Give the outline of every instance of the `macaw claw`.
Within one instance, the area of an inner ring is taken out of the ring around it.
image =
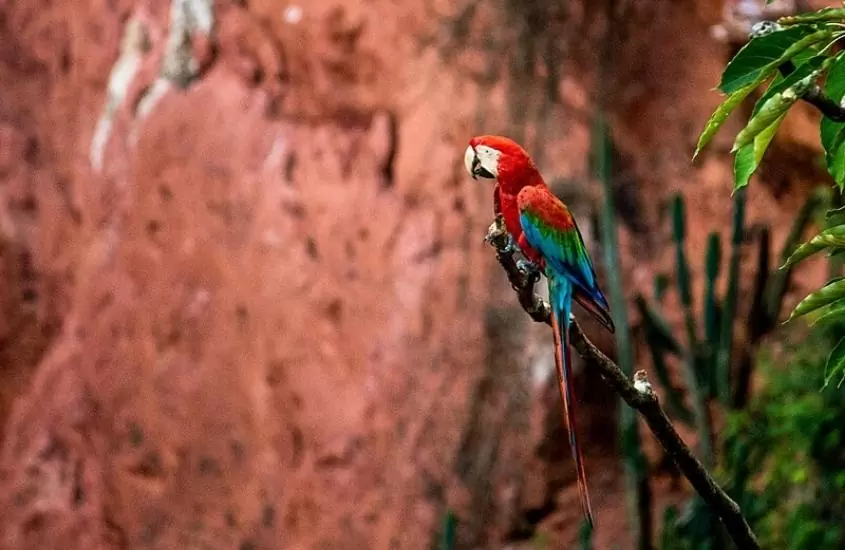
[[[536,283],[540,278],[540,268],[534,263],[520,258],[517,262],[517,267],[532,283]]]
[[[517,247],[514,240],[510,234],[507,234],[507,243],[503,250],[504,253],[512,254],[518,251]]]

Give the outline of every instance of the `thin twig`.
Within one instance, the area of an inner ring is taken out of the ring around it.
[[[679,435],[661,406],[656,394],[651,387],[644,371],[637,371],[632,382],[624,373],[619,366],[604,354],[586,337],[578,323],[573,320],[570,331],[570,339],[574,348],[590,367],[598,369],[604,379],[627,404],[640,413],[669,456],[703,499],[715,511],[738,548],[745,550],[755,550],[761,547],[744,517],[739,507],[721,488],[705,469]],[[549,304],[533,292],[538,277],[520,269],[514,258],[515,249],[499,215],[496,219],[491,225],[485,240],[496,250],[498,260],[517,294],[521,305],[534,321],[551,325],[551,310]]]

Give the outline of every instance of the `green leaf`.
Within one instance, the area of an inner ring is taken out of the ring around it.
[[[845,225],[840,225],[829,228],[823,231],[807,242],[798,247],[784,264],[784,268],[794,265],[822,250],[833,247],[838,248],[845,247]]]
[[[828,171],[841,191],[845,188],[845,123],[837,122],[825,117],[821,120],[820,128],[821,142],[825,151],[825,158]],[[831,60],[824,87],[825,94],[834,101],[839,103],[845,95],[845,56],[841,53]]]
[[[823,325],[838,321],[845,319],[845,302],[837,302],[825,308],[821,313],[812,323],[814,325]]]
[[[845,55],[841,52],[830,60],[824,86],[824,90],[827,96],[835,101],[840,102],[845,94]]]
[[[838,373],[840,376],[840,380],[836,387],[840,387],[845,379],[845,338],[842,338],[833,349],[829,355],[825,366],[824,381],[823,389],[827,387],[832,378]]]
[[[724,93],[729,94],[755,82],[761,82],[777,70],[780,65],[817,43],[832,37],[834,33],[828,29],[817,31],[811,27],[797,26],[777,31],[750,40],[728,64],[723,72],[719,88]]]
[[[817,291],[804,298],[794,309],[786,322],[826,306],[845,298],[845,279],[840,277],[833,280]]]
[[[767,92],[759,101],[746,127],[737,135],[733,149],[735,151],[751,142],[760,133],[766,129],[785,114],[788,109],[808,90],[821,73],[823,63],[828,59],[824,56],[816,56],[801,66],[781,82],[772,85]]]
[[[777,22],[782,25],[792,25],[832,21],[836,21],[845,19],[845,8],[840,8],[826,7],[814,12],[811,12],[778,18]],[[767,6],[775,0],[766,0]]]
[[[845,206],[841,207],[827,210],[825,214],[825,225],[831,227],[835,225],[841,225],[845,224]]]
[[[753,143],[746,145],[737,151],[734,166],[734,190],[740,189],[748,184],[751,176],[759,165],[766,150],[774,136],[785,115],[784,113],[765,129],[755,136]]]
[[[823,118],[820,125],[821,141],[825,151],[825,158],[827,170],[833,179],[840,191],[845,191],[845,123],[835,122],[827,118]]]
[[[707,145],[730,115],[735,109],[760,83],[754,82],[729,95],[717,108],[711,116],[701,134],[692,160],[696,159],[702,149]]]
[[[758,167],[754,160],[754,156],[753,145],[749,145],[737,151],[734,160],[734,191],[747,186],[751,176]]]
[[[737,135],[735,143],[743,143],[736,152],[734,163],[734,190],[745,187],[761,161],[788,109],[812,81],[817,78],[828,58],[819,54],[809,59],[784,79],[778,74],[757,103],[752,113],[752,117],[745,129]],[[783,103],[783,95],[790,90],[789,97],[796,93],[795,99],[790,99]],[[771,109],[767,114],[763,109]],[[769,123],[762,128],[758,126]],[[749,140],[749,135],[754,135]],[[779,96],[782,100],[776,100]]]

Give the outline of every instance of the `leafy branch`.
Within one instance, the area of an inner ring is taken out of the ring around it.
[[[757,88],[769,81],[768,87],[755,104],[750,119],[736,137],[731,152],[735,154],[734,171],[734,192],[746,186],[787,113],[799,100],[811,104],[823,115],[820,124],[820,140],[824,150],[827,169],[841,195],[845,189],[845,51],[833,52],[834,44],[845,36],[845,8],[822,8],[817,11],[782,17],[775,22],[763,21],[752,28],[751,39],[725,67],[718,89],[727,96],[711,116],[701,134],[693,159],[699,155],[734,110]],[[835,278],[807,297],[793,309],[788,321],[809,314],[819,317],[817,322],[832,323],[845,321],[845,279]],[[824,249],[832,256],[845,252],[845,211],[829,210],[825,230],[797,249],[780,269],[787,269]],[[833,349],[828,359],[825,375],[825,386],[837,375],[840,386],[845,380],[845,337]]]
[[[589,366],[598,370],[606,382],[627,404],[640,413],[667,453],[706,503],[711,506],[738,548],[753,550],[761,547],[737,504],[724,492],[683,441],[663,409],[655,393],[647,379],[645,371],[638,371],[630,381],[620,367],[597,348],[586,336],[577,322],[573,320],[570,331],[572,345]],[[537,322],[551,325],[551,307],[533,291],[539,279],[539,274],[530,274],[521,270],[513,257],[515,250],[500,215],[491,225],[485,239],[496,251],[498,261],[506,273],[523,309]]]

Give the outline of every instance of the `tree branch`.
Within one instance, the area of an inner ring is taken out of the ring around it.
[[[629,380],[619,366],[604,354],[586,337],[578,323],[573,320],[570,330],[570,338],[573,346],[590,367],[598,370],[609,385],[627,404],[640,413],[669,456],[703,499],[715,511],[738,548],[753,550],[760,549],[759,544],[738,506],[721,488],[704,468],[674,428],[647,379],[645,371],[641,370],[636,373],[633,380]],[[534,321],[551,325],[551,309],[548,303],[533,292],[540,275],[521,270],[513,256],[516,251],[500,214],[490,227],[485,239],[496,251],[497,257],[518,297],[521,305]]]
[[[845,122],[845,108],[826,96],[818,84],[815,84],[800,98],[819,110],[821,114],[835,122]],[[784,77],[789,75],[795,70],[795,66],[792,61],[788,61],[780,66],[779,70]]]

